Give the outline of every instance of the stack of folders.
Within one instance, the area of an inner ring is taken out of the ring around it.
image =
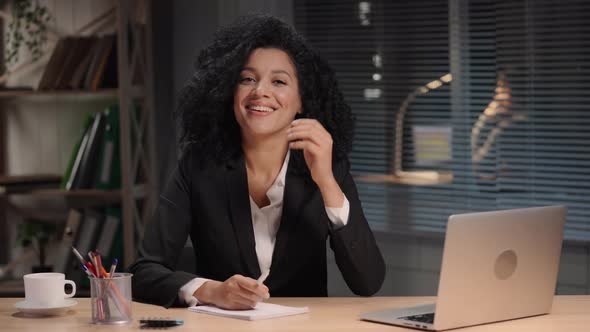
[[[250,310],[228,310],[222,309],[212,306],[202,305],[189,307],[188,309],[193,312],[202,313],[245,320],[260,320],[302,314],[309,312],[308,307],[291,307],[268,303],[259,302],[256,307]]]

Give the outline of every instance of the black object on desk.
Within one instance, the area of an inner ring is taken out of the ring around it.
[[[159,328],[170,327],[179,326],[184,324],[184,321],[179,319],[140,319],[139,321],[141,329],[142,328]]]

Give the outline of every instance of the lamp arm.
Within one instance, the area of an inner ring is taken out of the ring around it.
[[[452,75],[448,73],[439,78],[415,89],[409,94],[406,97],[401,104],[396,115],[395,130],[394,155],[393,170],[395,175],[400,175],[403,171],[403,127],[406,114],[411,103],[415,100],[417,96],[425,94],[442,86],[451,82],[452,80]]]

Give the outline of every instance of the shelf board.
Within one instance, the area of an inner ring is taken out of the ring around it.
[[[22,193],[22,195],[26,195],[41,199],[63,199],[69,208],[86,208],[106,206],[118,204],[121,202],[121,190],[80,189],[76,190],[50,189],[40,189],[38,190],[32,190],[26,193]]]
[[[110,89],[103,89],[95,91],[83,90],[12,90],[0,90],[0,98],[4,99],[21,98],[32,98],[65,97],[69,97],[76,98],[80,97],[87,98],[116,98],[118,95],[118,89],[114,88]]]
[[[121,197],[121,190],[107,190],[87,189],[69,190],[71,191],[55,189],[47,189],[32,191],[32,195],[62,196],[66,199],[68,206],[79,208],[96,207],[116,204],[120,203]]]
[[[58,187],[61,180],[61,175],[55,174],[35,174],[33,175],[0,175],[0,194],[7,194],[22,193],[37,189],[50,188]]]
[[[76,206],[80,204],[84,206],[89,205],[95,206],[110,205],[121,201],[123,192],[121,189],[113,190],[89,189],[85,189],[67,190],[55,188],[32,187],[17,191],[2,191],[2,184],[0,180],[0,195],[14,196],[18,195],[31,196],[38,198],[57,199],[63,198],[67,200],[69,204],[73,202],[81,202],[74,204]],[[146,185],[142,183],[133,185],[131,193],[134,199],[139,199],[146,198]],[[58,182],[55,186],[60,183]]]
[[[16,280],[4,280],[0,281],[0,297],[24,297],[24,283],[22,279]]]

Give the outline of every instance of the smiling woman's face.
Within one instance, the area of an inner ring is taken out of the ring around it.
[[[286,135],[286,130],[294,119],[297,113],[301,112],[301,99],[299,94],[297,72],[288,54],[278,48],[258,48],[251,52],[241,72],[234,94],[234,114],[241,128],[242,135],[245,139],[256,137],[262,138],[277,135]]]

